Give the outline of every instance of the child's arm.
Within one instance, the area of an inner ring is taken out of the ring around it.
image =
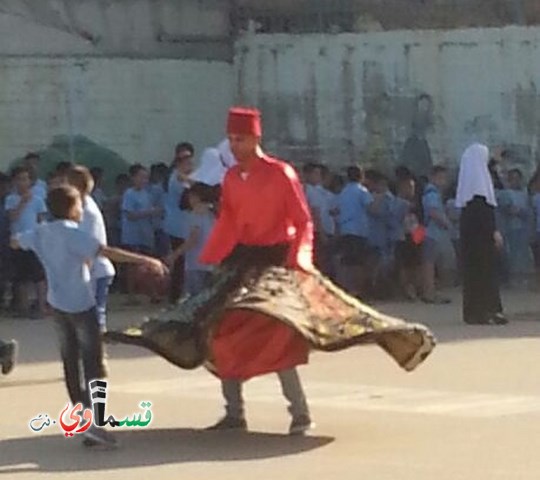
[[[99,250],[98,254],[116,263],[146,264],[161,274],[166,273],[166,268],[160,260],[150,257],[107,246],[101,246]]]

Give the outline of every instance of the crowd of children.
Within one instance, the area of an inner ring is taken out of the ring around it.
[[[324,165],[309,163],[303,169],[306,194],[314,219],[316,260],[318,267],[352,293],[361,297],[375,299],[401,296],[411,300],[420,299],[427,303],[448,303],[448,299],[438,294],[438,286],[452,286],[460,281],[460,242],[459,233],[460,211],[455,205],[455,190],[452,186],[452,172],[442,166],[435,166],[428,178],[418,178],[405,167],[398,167],[392,179],[375,170],[364,171],[355,165],[347,169],[345,180],[330,173]],[[492,161],[491,170],[497,190],[497,226],[505,241],[505,247],[501,253],[499,269],[502,284],[514,287],[534,286],[534,261],[540,269],[540,175],[535,174],[527,189],[522,172],[518,169],[509,169],[503,182],[497,172],[497,162]]]
[[[46,313],[44,270],[33,252],[9,249],[9,237],[33,229],[41,222],[51,218],[46,206],[47,191],[65,184],[72,184],[82,195],[86,219],[81,228],[104,243],[138,253],[164,259],[170,267],[171,279],[168,300],[173,305],[185,294],[195,295],[208,281],[210,271],[197,258],[214,222],[214,211],[205,188],[191,180],[194,167],[194,148],[189,142],[177,144],[172,164],[158,163],[148,168],[140,164],[132,165],[127,172],[115,178],[115,192],[105,192],[102,187],[104,172],[99,167],[88,170],[61,161],[49,175],[46,182],[38,178],[39,155],[27,154],[22,165],[7,174],[0,174],[0,267],[0,296],[3,304],[19,316],[40,318]],[[447,299],[437,293],[437,285],[449,286],[459,281],[460,261],[459,234],[459,209],[455,208],[450,171],[441,166],[434,167],[429,178],[418,178],[405,167],[398,167],[392,179],[375,170],[363,170],[356,166],[349,167],[344,176],[335,175],[324,165],[309,163],[303,166],[305,192],[314,217],[316,264],[320,269],[353,294],[371,299],[401,296],[411,300],[420,299],[427,303],[447,303]],[[497,217],[498,227],[504,238],[506,247],[500,259],[501,282],[521,287],[531,282],[535,261],[540,268],[540,183],[538,174],[534,176],[527,190],[522,173],[516,169],[509,170],[503,182],[491,162],[498,200]],[[117,276],[113,266],[105,259],[98,259],[92,267],[101,326],[105,329],[106,301],[110,285],[129,294],[128,303],[136,303],[135,272],[131,266],[120,268]],[[161,301],[159,292],[150,292],[151,302]]]
[[[171,279],[168,300],[173,305],[185,294],[195,294],[207,283],[209,269],[198,261],[198,255],[213,225],[214,215],[210,205],[208,189],[190,179],[194,164],[194,147],[188,143],[181,143],[176,147],[174,159],[170,167],[163,163],[152,165],[150,169],[140,164],[132,165],[127,173],[118,175],[115,180],[115,191],[107,196],[102,187],[104,170],[97,168],[89,169],[61,161],[47,177],[47,183],[38,178],[39,155],[28,154],[21,165],[13,169],[9,175],[0,174],[0,260],[2,268],[0,277],[0,297],[2,307],[10,309],[10,314],[26,318],[42,318],[47,312],[45,272],[41,263],[32,251],[9,248],[9,238],[25,232],[35,230],[39,224],[53,219],[46,203],[49,192],[61,186],[70,185],[78,190],[83,201],[84,216],[79,228],[97,239],[103,244],[121,247],[127,251],[164,259],[171,268]],[[105,329],[106,307],[108,292],[111,286],[127,293],[129,304],[136,304],[136,270],[133,266],[120,267],[117,276],[115,270],[107,259],[99,257],[92,265],[91,273],[95,283],[96,302],[101,328]],[[160,294],[149,289],[150,302],[157,303],[161,301]]]
[[[168,300],[173,305],[184,295],[196,295],[210,283],[211,267],[199,262],[199,256],[211,232],[219,206],[213,188],[193,181],[194,149],[188,142],[176,146],[173,164],[132,165],[127,173],[116,176],[114,193],[110,196],[102,189],[104,170],[60,162],[44,182],[38,178],[39,155],[30,154],[7,175],[0,173],[0,298],[2,305],[23,318],[37,318],[51,312],[58,333],[67,389],[72,403],[90,404],[87,380],[106,377],[106,366],[100,332],[106,331],[107,300],[109,289],[117,277],[116,286],[130,295],[129,302],[134,302],[136,265],[142,265],[159,276],[165,275],[162,260],[171,268],[171,279]],[[315,260],[317,267],[351,293],[364,299],[385,298],[400,295],[410,300],[420,299],[427,303],[448,303],[447,299],[439,295],[437,287],[459,281],[460,258],[459,213],[451,187],[451,173],[443,166],[434,166],[428,178],[417,178],[406,167],[398,167],[392,179],[375,170],[364,171],[358,166],[349,166],[345,178],[333,174],[323,165],[310,163],[303,166],[304,185],[315,228]],[[521,170],[511,169],[502,181],[493,162],[491,168],[497,199],[497,227],[504,238],[506,247],[499,259],[501,280],[521,287],[532,279],[534,256],[540,268],[540,173],[534,176],[527,187]],[[17,343],[0,341],[0,364],[2,373],[9,373],[13,366]],[[84,434],[86,445],[112,445],[116,441],[103,430],[93,427]],[[163,300],[148,281],[148,291],[151,303]],[[128,264],[117,273],[112,263]]]

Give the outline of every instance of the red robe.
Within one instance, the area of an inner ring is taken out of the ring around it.
[[[293,167],[281,161],[265,156],[254,163],[246,176],[237,164],[227,172],[223,186],[219,217],[200,258],[202,262],[217,264],[222,262],[238,244],[258,246],[269,246],[282,243],[290,243],[291,247],[287,263],[289,267],[310,269],[312,265],[313,235],[313,224],[301,184]],[[212,340],[212,352],[217,373],[222,379],[231,378],[245,380],[258,375],[288,369],[307,362],[309,348],[305,339],[297,332],[280,321],[254,311],[232,311],[225,314]]]

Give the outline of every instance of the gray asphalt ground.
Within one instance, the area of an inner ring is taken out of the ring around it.
[[[20,362],[11,374],[0,378],[0,477],[16,480],[42,479],[97,479],[306,480],[310,479],[369,480],[540,480],[540,294],[506,292],[504,301],[512,323],[505,327],[467,326],[461,323],[459,295],[450,306],[427,306],[419,304],[383,304],[376,306],[385,312],[430,325],[439,339],[439,345],[427,362],[414,373],[404,373],[378,347],[362,347],[335,354],[315,354],[301,372],[317,427],[307,438],[287,437],[289,419],[276,377],[268,376],[245,385],[250,433],[212,433],[201,431],[223,414],[219,383],[204,370],[185,372],[140,349],[122,346],[108,346],[110,371],[108,409],[120,418],[138,412],[140,401],[152,401],[153,422],[148,428],[115,429],[120,446],[115,451],[93,451],[82,447],[79,437],[65,438],[56,424],[34,434],[28,422],[42,412],[56,420],[67,401],[52,322],[0,319],[0,338],[16,338],[20,343]],[[145,314],[144,309],[130,310],[115,306],[109,322],[112,328],[136,322]]]

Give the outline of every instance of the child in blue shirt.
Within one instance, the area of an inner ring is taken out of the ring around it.
[[[154,243],[154,223],[155,218],[160,216],[161,211],[153,205],[151,196],[147,189],[149,178],[148,170],[143,165],[133,165],[130,170],[132,186],[123,194],[122,209],[122,245],[127,249],[138,252],[149,254],[153,251]]]
[[[461,259],[460,236],[460,227],[461,209],[457,207],[455,203],[456,189],[458,187],[454,187],[449,199],[445,202],[446,214],[451,224],[450,235],[454,249],[458,274],[461,275]]]
[[[122,203],[122,246],[127,250],[148,255],[152,255],[154,248],[154,223],[156,218],[160,217],[162,210],[154,205],[150,194],[148,190],[149,175],[147,169],[141,165],[135,165],[130,168],[132,186],[124,193]],[[135,271],[130,268],[127,273],[128,292],[130,296],[128,300],[128,304],[132,305],[137,303],[134,296],[135,288]],[[159,301],[155,295],[151,297],[153,303]]]
[[[447,279],[456,268],[455,254],[451,240],[451,223],[447,216],[442,197],[448,183],[448,173],[446,168],[441,166],[435,166],[432,171],[430,181],[425,188],[422,199],[423,215],[426,228],[426,238],[423,244],[423,302],[442,304],[449,303],[449,299],[438,296],[436,292],[436,266],[442,278]]]
[[[160,258],[166,256],[170,251],[170,242],[168,236],[164,230],[164,222],[165,200],[166,193],[165,190],[165,183],[168,172],[168,167],[163,163],[161,163],[152,165],[150,172],[150,183],[148,187],[153,206],[162,211],[162,214],[154,219],[155,251],[155,255]]]
[[[0,172],[0,309],[4,307],[4,304],[7,286],[10,279],[9,274],[9,268],[10,268],[8,260],[9,256],[9,250],[10,228],[9,217],[5,207],[5,200],[11,188],[11,181],[9,176]]]
[[[394,220],[396,224],[395,235],[396,240],[395,257],[396,268],[401,289],[406,298],[411,301],[416,301],[418,297],[421,260],[421,245],[413,239],[413,233],[419,226],[419,221],[416,211],[415,203],[416,195],[416,185],[415,180],[411,177],[403,177],[398,180],[397,189],[397,196],[395,200],[393,210]]]
[[[163,274],[163,265],[157,260],[102,245],[96,238],[80,229],[78,225],[83,216],[83,204],[79,191],[70,185],[51,190],[48,195],[47,205],[55,220],[45,223],[34,229],[17,234],[12,239],[12,248],[35,252],[44,266],[48,283],[47,299],[53,309],[65,374],[65,380],[70,399],[73,404],[81,403],[87,408],[91,407],[88,382],[95,379],[102,378],[101,361],[103,349],[95,308],[96,303],[88,263],[95,260],[99,255],[118,262],[146,264],[158,273]],[[84,433],[85,445],[111,445],[115,443],[113,438],[102,430],[92,427]]]
[[[215,219],[210,206],[210,199],[211,191],[209,187],[200,183],[196,183],[188,191],[188,199],[190,208],[190,212],[188,218],[188,237],[183,245],[178,248],[168,257],[167,262],[171,267],[179,256],[185,255],[185,274],[184,293],[191,296],[197,295],[202,290],[209,284],[212,272],[212,266],[203,264],[199,261],[199,257],[214,225]]]
[[[508,199],[508,202],[504,209],[506,232],[506,249],[512,283],[518,286],[522,286],[526,285],[530,275],[532,274],[533,266],[532,252],[530,246],[530,230],[532,214],[528,193],[523,184],[523,177],[522,172],[518,169],[513,169],[508,172],[508,188],[505,192]]]
[[[14,293],[17,299],[17,308],[19,316],[40,318],[44,316],[46,310],[44,273],[41,264],[33,252],[10,251],[12,279],[15,285]],[[23,167],[17,167],[13,169],[11,177],[15,192],[10,194],[5,198],[5,209],[9,217],[11,236],[25,231],[35,229],[41,221],[45,220],[46,208],[43,198],[32,192],[32,182],[29,169]],[[29,298],[32,285],[36,288],[38,303],[38,310],[35,315],[31,311]]]
[[[341,259],[338,271],[339,284],[351,294],[359,297],[363,294],[368,273],[368,262],[369,248],[368,244],[369,228],[369,213],[374,207],[374,200],[372,195],[362,183],[364,179],[364,174],[361,168],[357,166],[352,166],[347,169],[347,183],[338,196],[337,202],[338,214],[338,225],[340,252]]]
[[[537,277],[536,282],[536,288],[540,287],[540,175],[535,174],[531,182],[531,187],[532,203],[534,224],[535,228],[534,243],[534,257]]]
[[[387,294],[387,281],[389,280],[390,266],[393,260],[393,242],[391,236],[392,224],[393,220],[392,215],[392,206],[394,198],[388,189],[388,184],[386,178],[381,174],[376,174],[373,180],[373,195],[376,207],[369,212],[369,229],[368,242],[371,249],[371,282],[373,290],[380,296],[382,294]]]
[[[169,236],[170,246],[174,250],[181,246],[187,235],[186,229],[187,219],[187,211],[181,208],[183,202],[185,190],[191,185],[191,181],[190,176],[193,171],[193,165],[194,149],[192,145],[186,142],[177,145],[175,152],[175,158],[172,166],[172,170],[168,180],[165,198],[165,206],[164,229],[165,233]],[[184,257],[180,255],[171,270],[171,279],[169,295],[169,303],[172,305],[176,304],[182,294],[184,278]]]

